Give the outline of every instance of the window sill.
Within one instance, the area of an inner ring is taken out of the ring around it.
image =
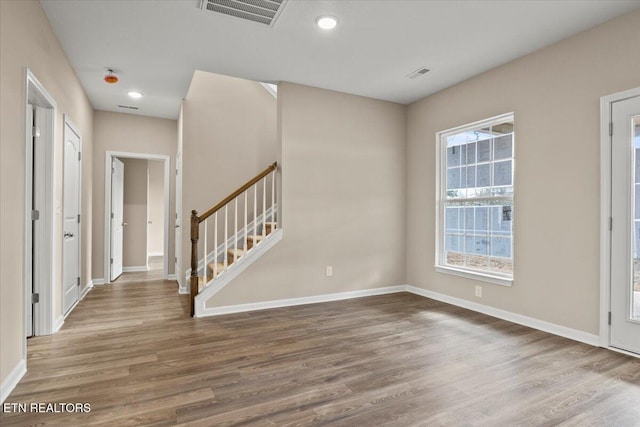
[[[459,269],[447,266],[436,265],[434,267],[437,272],[458,276],[466,278],[495,284],[508,287],[511,287],[513,283],[513,279],[509,279],[503,277],[480,273],[467,270]]]

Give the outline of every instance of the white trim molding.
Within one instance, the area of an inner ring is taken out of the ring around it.
[[[196,305],[196,317],[203,317],[246,312],[269,309],[342,300],[403,292],[408,292],[420,296],[449,304],[545,332],[594,346],[599,347],[599,336],[585,332],[500,309],[409,285],[398,285],[393,286],[305,297],[217,307],[204,307],[206,300],[201,302],[200,306]]]
[[[209,308],[204,307],[204,310],[199,317],[238,313],[252,311],[286,307],[335,301],[358,298],[402,292],[406,290],[406,285],[385,287],[329,294],[313,296],[270,301]]]
[[[147,255],[149,257],[160,256],[164,256],[164,252],[148,252]]]
[[[123,273],[132,272],[145,272],[149,271],[149,270],[148,266],[130,266],[128,267],[123,267],[122,269]]]
[[[588,344],[594,346],[599,346],[599,337],[596,335],[537,319],[515,313],[451,296],[408,285],[406,285],[406,291],[421,296],[491,316],[497,318],[563,337]]]
[[[25,374],[26,372],[26,360],[22,358],[5,379],[0,386],[0,404],[4,403],[7,398],[14,389]]]
[[[105,283],[105,282],[104,278],[96,278],[92,279],[92,285],[95,286],[104,285]]]

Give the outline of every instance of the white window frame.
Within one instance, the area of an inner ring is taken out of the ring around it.
[[[447,189],[442,187],[446,185],[447,173],[447,153],[446,146],[443,140],[448,135],[490,126],[510,121],[514,124],[514,112],[508,113],[442,131],[436,133],[436,234],[435,271],[504,286],[512,286],[514,275],[508,276],[488,271],[482,271],[447,265],[444,259],[445,255],[445,211],[446,201],[445,196]],[[512,246],[511,257],[515,272],[514,254],[515,230],[511,229]],[[512,175],[515,168],[515,133],[513,139],[512,168]],[[482,199],[494,199],[499,200],[505,196],[491,196]],[[514,194],[509,197],[515,209],[515,185]]]

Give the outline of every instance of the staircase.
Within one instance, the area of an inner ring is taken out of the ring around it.
[[[200,215],[194,209],[191,216],[191,265],[190,276],[191,316],[198,317],[198,310],[195,302],[199,301],[198,306],[204,308],[204,303],[259,258],[282,238],[282,230],[278,228],[277,221],[278,205],[276,197],[276,185],[277,163],[274,163],[221,201]],[[202,259],[197,253],[203,253]]]
[[[266,234],[257,234],[247,236],[247,244],[246,249],[241,248],[231,249],[227,249],[227,265],[225,266],[224,262],[217,261],[209,262],[207,266],[207,276],[198,276],[198,294],[209,285],[214,283],[214,279],[224,273],[236,261],[238,261],[252,249],[271,236],[272,231],[276,230],[277,226],[277,222],[265,222],[263,226]]]

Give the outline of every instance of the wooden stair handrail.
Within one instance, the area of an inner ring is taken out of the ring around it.
[[[195,316],[195,298],[198,293],[198,259],[197,248],[199,237],[199,227],[202,222],[239,196],[270,173],[277,169],[277,162],[275,162],[232,193],[217,204],[213,206],[198,217],[197,210],[192,210],[191,215],[191,226],[190,230],[191,244],[191,270],[190,281],[191,317]],[[205,263],[204,268],[208,268]]]
[[[217,204],[213,206],[203,213],[202,215],[198,216],[198,220],[200,223],[222,208],[256,183],[273,171],[277,169],[277,162],[274,163],[243,185],[236,190]],[[196,211],[192,211],[192,213]]]

